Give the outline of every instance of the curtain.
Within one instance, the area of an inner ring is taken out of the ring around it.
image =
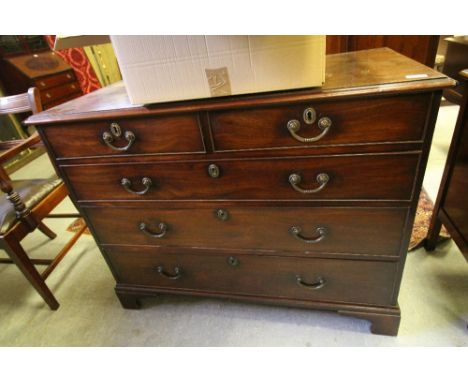
[[[122,79],[117,60],[111,42],[106,44],[102,44],[84,47],[85,52],[102,86],[107,86]]]
[[[69,49],[65,49],[55,52],[61,57],[73,68],[78,81],[84,94],[87,94],[102,87],[91,64],[82,48],[71,48]],[[49,35],[44,37],[52,50],[53,48],[56,36]]]

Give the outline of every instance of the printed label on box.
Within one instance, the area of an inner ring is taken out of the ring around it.
[[[228,71],[226,67],[214,69],[205,69],[207,79],[210,90],[211,96],[215,97],[216,96],[224,96],[231,95],[231,89]]]

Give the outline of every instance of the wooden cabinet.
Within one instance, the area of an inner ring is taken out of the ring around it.
[[[431,251],[435,248],[442,223],[446,227],[460,250],[468,262],[468,151],[468,93],[465,93],[462,99],[460,110],[449,151],[445,168],[436,202],[434,207],[433,214],[427,238],[425,244],[426,249]],[[468,69],[460,72],[459,76],[465,83],[468,83]]]
[[[43,108],[47,109],[59,104],[80,96],[82,92],[73,70],[69,65],[53,52],[49,51],[42,52],[4,58],[0,63],[0,70],[3,84],[9,94],[19,94],[27,91],[29,87],[38,87]]]
[[[396,335],[401,315],[397,298],[413,221],[442,90],[455,84],[449,78],[385,48],[327,56],[327,82],[320,88],[139,106],[129,104],[122,83],[105,88],[32,117],[28,122],[36,125],[71,192],[72,199],[85,218],[117,282],[116,292],[124,308],[137,308],[142,297],[166,293],[232,298],[249,301],[329,310],[371,320],[373,333]]]

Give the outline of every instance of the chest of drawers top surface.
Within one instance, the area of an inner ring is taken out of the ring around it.
[[[217,98],[145,105],[131,105],[122,82],[112,85],[30,117],[25,123],[37,125],[60,122],[135,116],[152,115],[232,108],[256,107],[287,103],[297,103],[339,97],[379,94],[389,94],[420,91],[428,91],[454,86],[456,82],[446,76],[387,48],[379,48],[370,50],[331,55],[327,57],[325,86],[318,88]]]

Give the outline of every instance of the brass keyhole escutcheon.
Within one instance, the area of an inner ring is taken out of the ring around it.
[[[114,137],[118,138],[121,137],[122,133],[122,131],[120,125],[117,123],[111,123],[109,129]]]
[[[220,171],[219,167],[215,164],[210,164],[208,167],[208,173],[210,177],[214,178],[218,178],[220,175]]]
[[[228,220],[229,216],[229,214],[227,210],[221,209],[217,209],[215,212],[216,217],[220,220],[223,221],[224,221]]]
[[[307,108],[306,108],[303,113],[303,119],[306,124],[312,124],[315,122],[317,115],[315,109],[311,107]]]
[[[228,264],[235,267],[239,266],[240,262],[236,257],[232,256],[229,256],[227,260]]]

